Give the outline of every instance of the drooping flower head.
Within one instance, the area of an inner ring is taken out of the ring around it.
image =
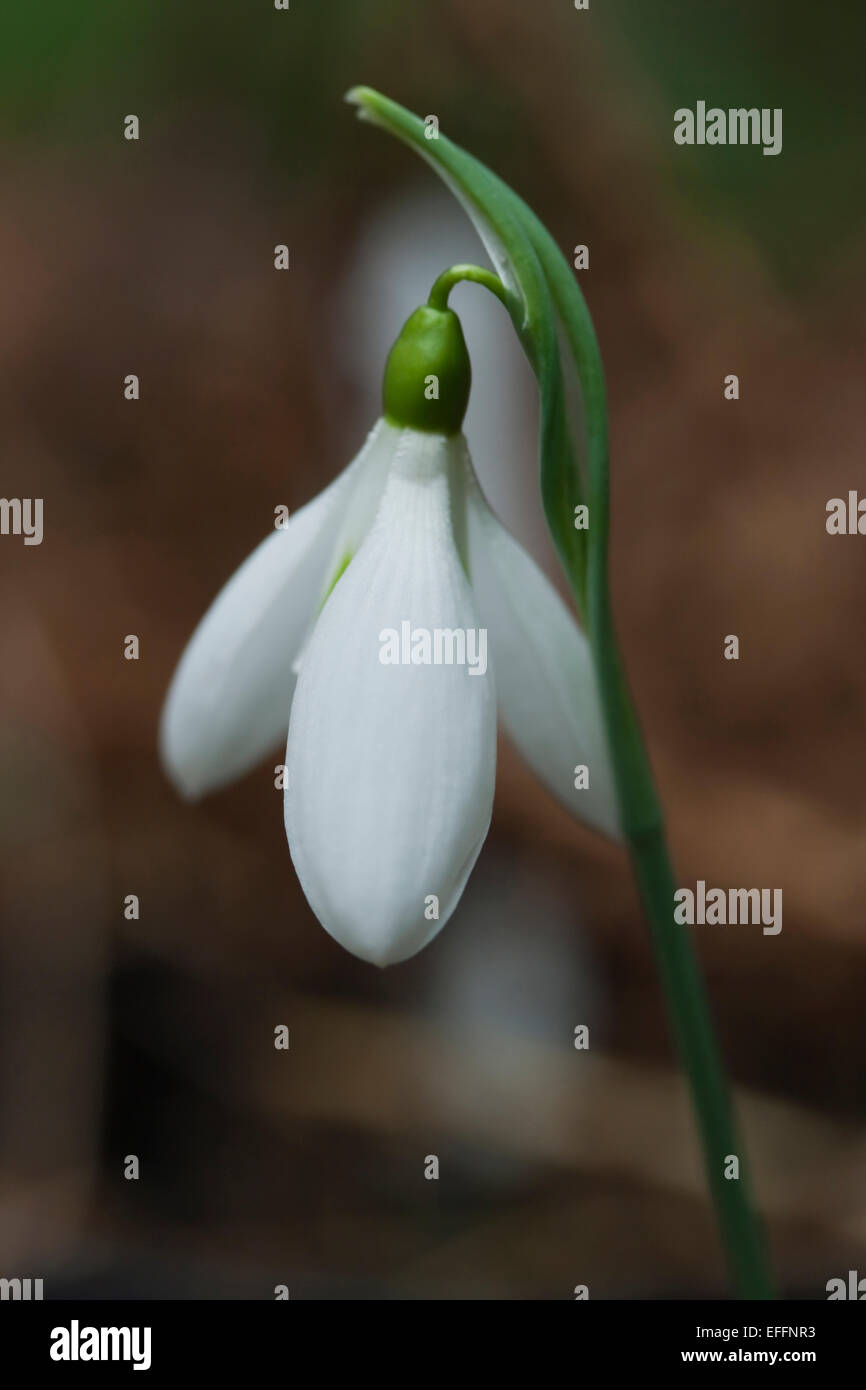
[[[259,546],[221,592],[195,632],[175,674],[163,712],[160,749],[168,773],[187,796],[197,796],[244,773],[287,735],[285,822],[291,856],[306,897],[323,926],[352,953],[382,966],[406,959],[426,945],[451,918],[481,849],[491,820],[495,777],[497,704],[513,740],[558,798],[602,831],[617,834],[616,810],[589,650],[581,630],[534,562],[498,522],[481,492],[461,429],[470,389],[470,364],[459,320],[450,308],[427,304],[410,315],[389,356],[384,377],[383,412],[355,460],[329,487]],[[575,786],[577,766],[588,768],[588,785]]]

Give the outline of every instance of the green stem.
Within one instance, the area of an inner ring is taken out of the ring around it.
[[[705,1168],[733,1283],[741,1298],[768,1299],[775,1296],[761,1224],[754,1205],[746,1156],[737,1129],[727,1078],[718,1048],[700,969],[686,928],[673,921],[675,883],[653,778],[621,664],[616,636],[605,594],[604,603],[595,606],[594,648],[611,732],[611,749],[621,800],[624,829],[650,929],[650,933],[673,1034],[689,1085],[701,1139]],[[730,1155],[739,1159],[739,1177],[727,1178],[724,1172]]]
[[[457,283],[465,281],[481,284],[495,295],[508,309],[509,305],[508,293],[500,278],[493,272],[471,264],[458,264],[445,271],[437,278],[432,287],[428,299],[429,306],[441,310],[446,308],[450,292]]]
[[[648,920],[663,988],[681,1059],[689,1082],[703,1149],[705,1166],[734,1285],[743,1299],[769,1299],[775,1297],[762,1230],[754,1207],[746,1157],[737,1133],[727,1082],[715,1038],[701,976],[691,944],[683,929],[672,922],[673,877],[662,825],[640,837],[630,836],[629,844]],[[726,1178],[725,1169],[729,1154],[739,1158],[739,1178]]]
[[[702,976],[687,929],[674,921],[675,884],[655,782],[624,669],[610,603],[608,572],[609,475],[606,391],[600,349],[589,312],[566,265],[544,226],[524,204],[527,230],[541,260],[576,363],[588,422],[590,537],[586,575],[574,574],[572,564],[565,564],[576,600],[586,596],[586,620],[605,717],[623,827],[648,921],[665,1002],[679,1056],[688,1081],[701,1140],[707,1178],[732,1279],[741,1298],[773,1299],[775,1294],[761,1223],[754,1203],[746,1155],[737,1130],[728,1080],[717,1041]],[[739,1158],[739,1178],[725,1178],[727,1156]]]

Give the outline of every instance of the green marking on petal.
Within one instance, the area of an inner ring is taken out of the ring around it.
[[[339,581],[353,559],[353,554],[347,551],[338,565],[331,581],[320,605],[320,611],[324,606]]]

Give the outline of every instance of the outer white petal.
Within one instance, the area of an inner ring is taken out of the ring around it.
[[[348,548],[357,548],[376,511],[399,432],[380,419],[357,457],[329,487],[291,517],[288,524],[263,541],[228,581],[195,630],[172,679],[160,723],[160,754],[167,773],[183,794],[192,798],[228,783],[251,768],[285,738],[294,683],[293,664],[334,571]]]
[[[515,745],[549,788],[572,813],[614,838],[621,838],[612,772],[588,640],[554,589],[530,557],[500,523],[487,504],[465,450],[469,568],[481,620],[488,628],[502,720]],[[584,763],[589,770],[589,787],[576,790],[574,769]]]
[[[382,632],[408,621],[412,628],[478,630],[477,612],[452,534],[452,507],[463,508],[462,445],[455,439],[404,430],[376,521],[360,550],[328,599],[305,654],[292,707],[287,750],[286,828],[294,864],[308,900],[325,929],[352,953],[382,966],[415,954],[440,931],[456,906],[489,828],[494,787],[496,709],[492,673],[470,674],[468,664],[382,664]],[[430,918],[432,896],[438,898],[438,918]]]

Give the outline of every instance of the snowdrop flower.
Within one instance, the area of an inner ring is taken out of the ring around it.
[[[180,792],[193,799],[249,770],[287,735],[285,821],[291,856],[306,897],[325,929],[353,954],[382,966],[410,958],[439,932],[456,907],[489,829],[494,791],[497,707],[516,746],[559,799],[598,829],[618,836],[615,802],[590,654],[584,635],[538,567],[496,519],[481,493],[461,430],[470,388],[469,360],[459,321],[451,309],[425,306],[412,313],[387,359],[383,413],[357,457],[334,482],[259,546],[225,586],[193,635],[174,676],[163,711],[160,741],[163,764]],[[589,786],[576,791],[576,766],[589,767]]]

